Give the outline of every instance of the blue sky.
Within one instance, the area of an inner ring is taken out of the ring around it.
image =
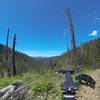
[[[100,5],[99,7],[100,1],[98,0],[0,0],[0,43],[6,44],[6,33],[8,28],[10,28],[10,35],[9,44],[10,48],[12,45],[12,41],[14,33],[18,34],[17,35],[17,43],[16,50],[23,52],[31,56],[53,56],[58,55],[66,51],[67,47],[71,47],[70,38],[70,32],[68,26],[67,14],[66,12],[67,8],[70,8],[71,10],[73,21],[76,38],[76,42],[78,46],[79,45],[84,42],[100,37]]]

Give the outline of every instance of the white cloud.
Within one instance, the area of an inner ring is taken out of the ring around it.
[[[95,17],[93,21],[94,24],[100,22],[100,17]]]
[[[97,36],[98,35],[98,31],[96,30],[93,31],[93,32],[88,35],[89,36]]]
[[[100,21],[100,18],[98,17],[95,18],[96,21]]]

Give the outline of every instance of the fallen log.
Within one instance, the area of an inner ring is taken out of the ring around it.
[[[0,100],[20,100],[18,99],[23,100],[31,100],[30,97],[31,99],[31,93],[29,93],[30,87],[30,86],[22,84],[21,82],[17,82],[15,83],[10,85],[0,90]],[[28,99],[28,98],[29,98],[29,99]]]

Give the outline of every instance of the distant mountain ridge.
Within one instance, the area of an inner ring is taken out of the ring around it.
[[[27,60],[33,60],[34,58],[27,55],[21,52],[16,51],[16,55],[21,57]],[[6,46],[2,44],[0,44],[0,52],[1,54],[5,54],[6,48]],[[12,49],[10,48],[8,48],[8,52],[11,53],[12,51]]]

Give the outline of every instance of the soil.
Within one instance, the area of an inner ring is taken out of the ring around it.
[[[95,89],[90,88],[89,86],[81,85],[80,86],[79,90],[77,91],[76,96],[77,100],[100,100],[100,69],[96,69],[98,70],[93,71],[90,76],[92,76],[96,82],[96,84]]]

